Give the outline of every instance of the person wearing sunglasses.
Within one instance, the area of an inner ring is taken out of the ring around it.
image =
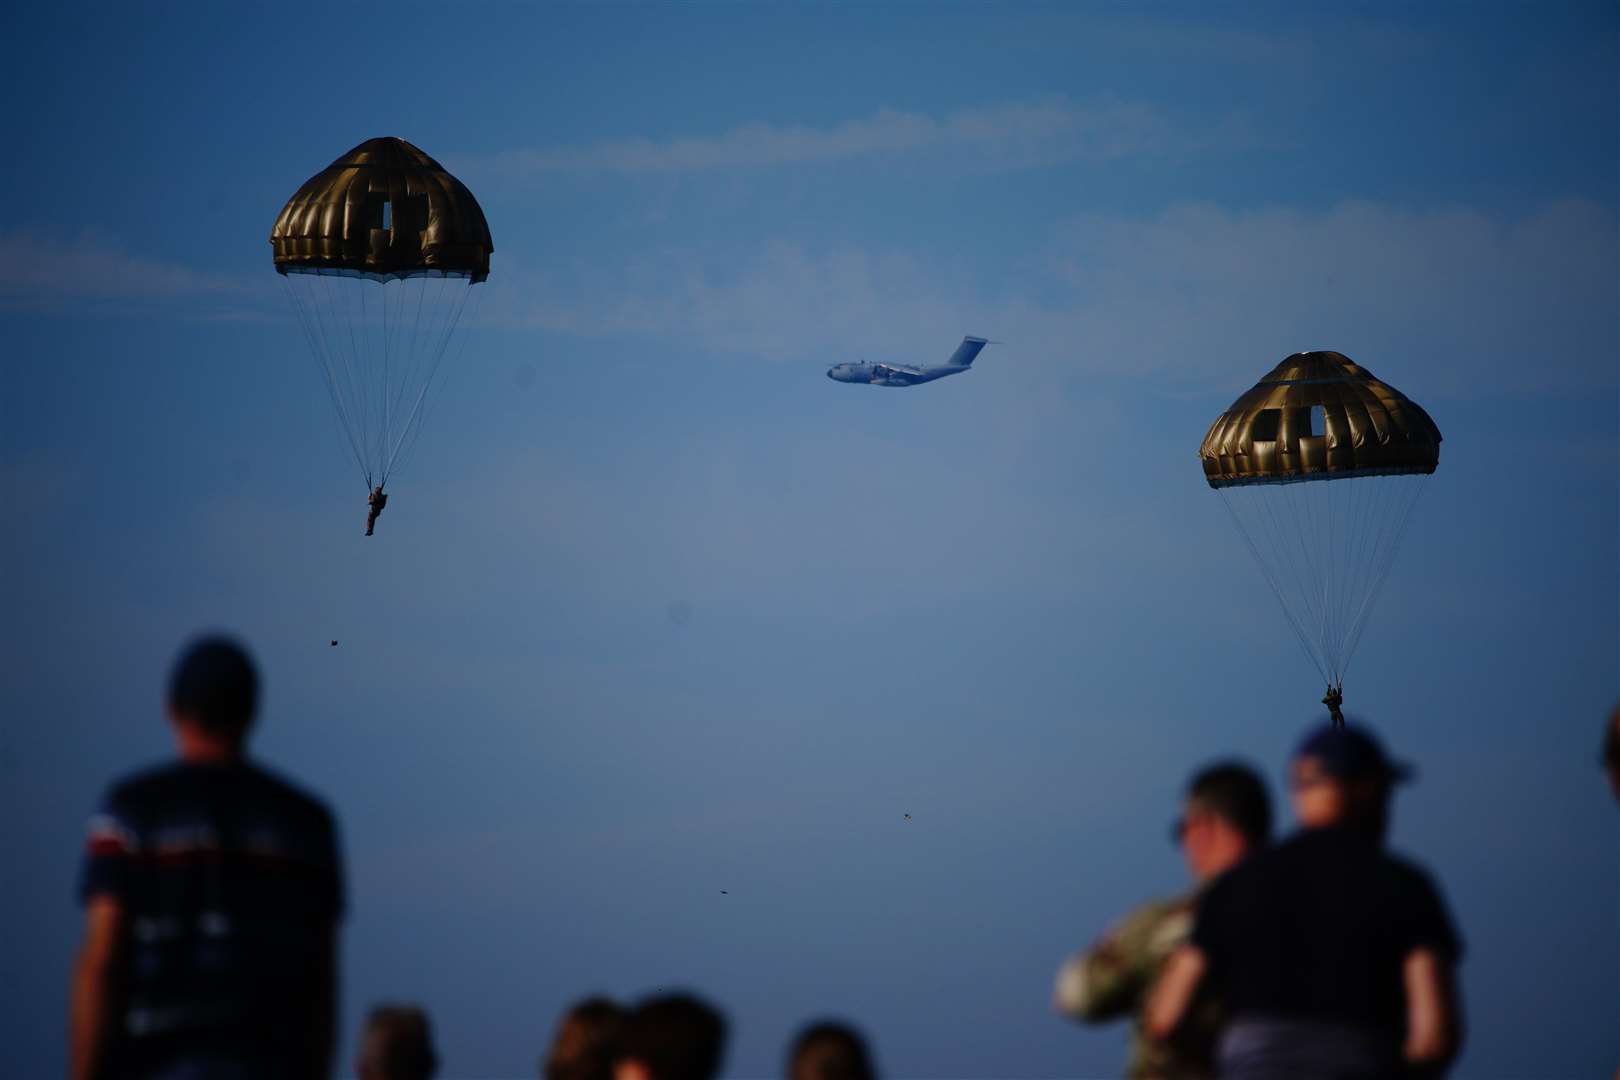
[[[1183,1027],[1174,1043],[1145,1038],[1140,1019],[1149,992],[1164,964],[1191,931],[1193,909],[1200,891],[1269,841],[1272,813],[1266,787],[1258,773],[1244,764],[1227,761],[1204,768],[1188,783],[1181,813],[1171,824],[1171,842],[1180,849],[1195,885],[1192,891],[1175,899],[1145,902],[1108,930],[1091,948],[1072,957],[1058,972],[1053,1005],[1060,1014],[1091,1024],[1128,1016],[1133,1018],[1132,1047],[1125,1074],[1128,1080],[1193,1080],[1211,1075],[1211,1058],[1220,1023],[1220,1006],[1207,995],[1192,1006],[1195,1018]]]

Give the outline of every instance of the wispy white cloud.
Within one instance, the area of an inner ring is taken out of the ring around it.
[[[552,267],[527,272],[510,267],[490,298],[488,317],[586,336],[657,336],[696,342],[708,350],[780,360],[805,360],[860,348],[875,356],[927,360],[918,345],[968,331],[1009,338],[1022,358],[1047,370],[1205,378],[1218,373],[1247,370],[1299,348],[1337,348],[1379,370],[1381,357],[1424,368],[1449,390],[1494,383],[1504,390],[1612,384],[1617,347],[1616,218],[1610,207],[1569,199],[1516,218],[1465,208],[1415,210],[1351,201],[1318,211],[1179,205],[1147,219],[1081,216],[1056,226],[1047,245],[990,281],[966,256],[953,262],[887,252],[766,244],[749,259],[722,261],[697,250],[651,253],[614,268]]]
[[[1177,144],[1185,151],[1186,132],[1178,139],[1170,121],[1151,105],[1108,99],[1082,103],[1060,98],[1030,103],[1005,104],[961,110],[941,116],[890,109],[830,126],[749,124],[719,134],[657,139],[637,137],[606,140],[581,146],[516,149],[486,158],[457,163],[472,172],[519,177],[564,173],[672,173],[833,163],[850,159],[901,155],[929,151],[953,151],[979,155],[984,162],[1000,167],[1025,167],[1053,160],[1108,159],[1165,151]]]
[[[0,309],[50,309],[66,303],[123,304],[141,306],[185,300],[208,300],[207,308],[196,310],[199,317],[240,319],[259,317],[256,308],[247,304],[265,291],[255,285],[224,275],[200,271],[177,263],[132,253],[115,240],[88,231],[69,238],[37,231],[0,232]]]

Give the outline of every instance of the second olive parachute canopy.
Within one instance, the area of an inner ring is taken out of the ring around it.
[[[469,189],[432,158],[402,138],[375,138],[358,145],[305,182],[278,214],[270,236],[274,264],[324,379],[343,431],[368,486],[384,484],[409,455],[425,417],[437,375],[457,335],[472,286],[487,279],[493,244],[484,214]]]
[[[1441,433],[1423,408],[1339,352],[1319,351],[1290,355],[1214,420],[1199,450],[1206,481],[1219,493],[1305,651],[1329,686],[1339,685],[1389,571],[1425,478],[1437,469]]]

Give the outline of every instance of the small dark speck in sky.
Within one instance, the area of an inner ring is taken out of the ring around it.
[[[912,815],[908,813],[903,815],[905,821],[912,821]]]
[[[728,894],[727,890],[720,890],[721,894],[724,895],[728,895]]]
[[[334,639],[330,641],[330,646],[334,647],[338,645],[338,640]]]

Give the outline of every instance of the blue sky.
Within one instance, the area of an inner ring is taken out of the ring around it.
[[[1441,460],[1350,675],[1346,704],[1423,771],[1398,802],[1394,843],[1436,871],[1467,939],[1468,1077],[1600,1075],[1620,1059],[1620,897],[1615,814],[1593,760],[1602,718],[1620,691],[1617,351],[1617,20],[1611,6],[1261,6],[1215,18],[1202,7],[336,7],[300,12],[211,7],[6,9],[6,146],[0,250],[0,522],[0,647],[0,836],[15,868],[0,911],[14,928],[7,1056],[28,1076],[60,1071],[66,978],[79,921],[70,899],[83,820],[110,777],[169,752],[158,710],[165,667],[192,630],[223,625],[252,642],[268,680],[259,754],[329,798],[343,820],[354,908],[345,934],[345,1032],[373,1001],[419,999],[433,1012],[450,1076],[528,1076],[560,1009],[582,994],[691,986],[723,1004],[735,1024],[728,1075],[771,1076],[793,1027],[826,1012],[854,1018],[892,1076],[1091,1077],[1118,1071],[1124,1033],[1071,1027],[1046,1011],[1054,967],[1135,901],[1182,887],[1164,829],[1185,776],[1212,755],[1242,755],[1276,777],[1322,691],[1195,462],[1209,420],[1289,351],[1337,348],[1426,405],[1446,436]],[[269,224],[302,180],[366,137],[408,137],[478,193],[497,243],[475,326],[375,539],[362,539],[363,493],[269,263]],[[836,359],[942,360],[964,332],[1000,338],[969,375],[901,393],[836,385],[821,374]]]

